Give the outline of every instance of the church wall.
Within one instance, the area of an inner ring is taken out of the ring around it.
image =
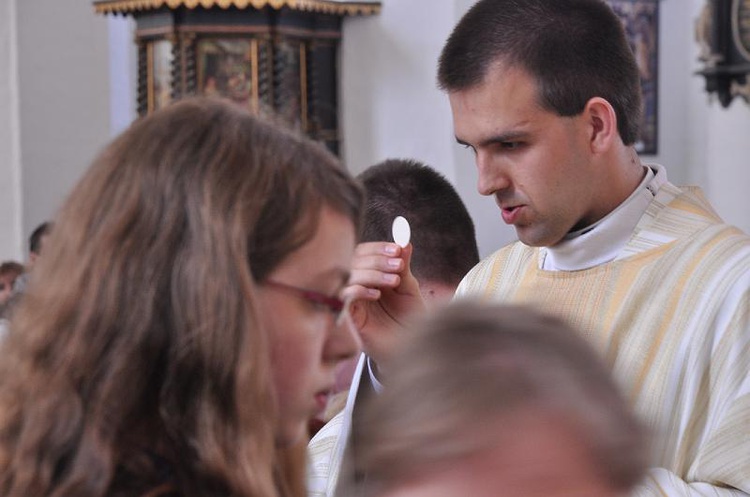
[[[17,0],[18,23],[17,40],[18,59],[20,152],[22,171],[20,188],[23,241],[39,223],[53,216],[72,187],[109,137],[109,106],[108,39],[106,18],[94,14],[91,2],[79,0]]]
[[[23,256],[22,247],[20,200],[20,170],[18,120],[18,85],[16,31],[16,0],[0,0],[0,69],[0,131],[0,203],[0,260],[14,259],[21,262]]]

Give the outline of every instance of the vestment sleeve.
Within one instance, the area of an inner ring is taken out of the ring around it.
[[[330,497],[333,493],[338,475],[339,467],[341,463],[338,452],[342,426],[344,422],[344,415],[341,411],[325,425],[313,438],[308,445],[308,456],[307,479],[308,497]]]
[[[655,468],[650,470],[645,480],[636,490],[631,497],[744,497],[750,494],[740,490],[717,486],[705,482],[687,483],[682,480],[673,473],[661,468]]]
[[[690,420],[701,429],[685,430],[686,436],[694,439],[688,441],[695,448],[683,464],[686,469],[685,479],[664,468],[652,468],[643,483],[634,493],[635,497],[710,496],[723,497],[750,496],[750,291],[747,284],[748,278],[742,278],[723,307],[716,316],[715,336],[708,368],[703,374],[704,381],[710,382],[708,399],[703,399],[707,407],[707,417]]]

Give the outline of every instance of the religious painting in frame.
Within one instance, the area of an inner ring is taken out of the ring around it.
[[[658,153],[658,42],[659,0],[606,0],[621,19],[632,50],[633,50],[640,73],[643,102],[643,116],[641,124],[641,135],[636,145],[636,150],[640,153],[647,155],[654,155]]]
[[[254,55],[254,40],[245,38],[227,38],[221,39],[206,38],[199,40],[197,47],[198,73],[198,89],[205,96],[219,96],[229,100],[240,106],[251,109],[255,108],[254,95],[253,61]]]

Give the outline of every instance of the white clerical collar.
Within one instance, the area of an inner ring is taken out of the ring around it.
[[[666,181],[666,171],[660,166],[644,166],[646,173],[642,181],[630,196],[614,210],[597,222],[583,229],[568,234],[563,241],[554,246],[544,249],[541,265],[542,269],[552,271],[571,271],[587,269],[614,260],[630,239],[638,222],[658,191],[658,187]]]

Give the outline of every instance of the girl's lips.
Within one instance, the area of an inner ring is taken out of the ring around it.
[[[327,406],[330,395],[330,391],[321,391],[315,395],[315,399],[316,405],[320,413],[324,411]]]

